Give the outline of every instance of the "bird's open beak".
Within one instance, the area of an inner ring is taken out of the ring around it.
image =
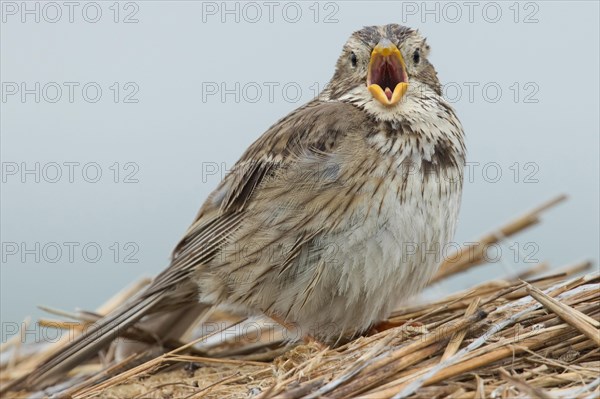
[[[406,92],[408,88],[408,78],[404,60],[398,48],[389,40],[384,38],[376,45],[371,54],[367,77],[367,88],[374,98],[384,105],[390,106],[399,102]]]

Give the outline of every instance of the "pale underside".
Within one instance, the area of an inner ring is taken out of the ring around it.
[[[361,332],[390,313],[394,306],[416,293],[425,285],[440,263],[443,248],[452,239],[459,208],[462,184],[462,161],[429,170],[424,170],[423,161],[431,161],[434,146],[427,139],[418,144],[420,136],[399,130],[392,141],[387,130],[369,135],[358,124],[348,128],[332,147],[322,151],[309,148],[295,148],[285,163],[263,179],[243,211],[243,218],[235,224],[210,261],[195,271],[200,302],[228,305],[240,312],[263,312],[300,329],[302,335],[310,335],[326,341]],[[235,179],[230,177],[215,191],[205,208],[221,209],[235,186]],[[443,120],[433,120],[425,126],[433,144],[437,138],[448,138],[448,129],[459,128]],[[344,112],[348,106],[329,105]],[[207,213],[201,212],[200,220],[210,218]]]

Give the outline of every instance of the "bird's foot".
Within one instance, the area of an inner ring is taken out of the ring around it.
[[[410,322],[406,320],[384,320],[373,326],[369,331],[367,335],[374,335],[380,332],[388,330],[394,328],[406,325],[412,327],[422,327],[422,323],[418,322]]]

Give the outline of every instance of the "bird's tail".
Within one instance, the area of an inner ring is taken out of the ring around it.
[[[137,298],[132,302],[126,303],[107,316],[100,319],[89,328],[86,333],[78,337],[66,345],[59,348],[30,373],[8,385],[2,391],[20,389],[38,389],[56,382],[64,373],[88,359],[107,346],[115,339],[124,334],[126,330],[144,316],[163,299],[164,293],[154,293],[154,294]]]

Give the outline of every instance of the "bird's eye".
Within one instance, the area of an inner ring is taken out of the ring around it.
[[[413,61],[416,65],[417,64],[420,62],[420,53],[418,48],[413,54]]]
[[[353,67],[356,67],[357,63],[357,58],[354,52],[352,52],[351,55],[351,63]]]

